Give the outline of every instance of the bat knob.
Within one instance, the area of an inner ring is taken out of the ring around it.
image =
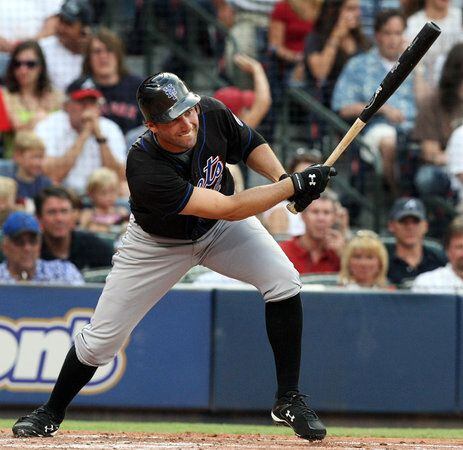
[[[286,207],[288,210],[289,211],[293,214],[297,214],[298,213],[295,208],[295,203],[293,202],[286,204]]]

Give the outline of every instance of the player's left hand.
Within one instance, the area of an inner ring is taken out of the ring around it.
[[[300,193],[301,194],[297,194],[292,197],[292,201],[294,202],[294,207],[297,212],[301,212],[307,208],[311,202],[315,200],[320,197],[320,194],[316,194]]]

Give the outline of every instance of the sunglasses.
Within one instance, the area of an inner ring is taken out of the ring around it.
[[[27,245],[28,244],[34,246],[39,244],[39,236],[37,235],[20,235],[20,236],[12,238],[11,239],[12,243],[16,246],[19,247],[23,247]]]
[[[13,60],[13,66],[15,69],[21,67],[21,66],[25,66],[30,69],[32,69],[38,66],[39,66],[39,62],[35,60],[22,60],[24,61],[19,60],[15,60],[14,62]]]

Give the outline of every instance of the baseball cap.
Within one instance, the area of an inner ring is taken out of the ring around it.
[[[255,98],[255,93],[251,90],[242,90],[234,86],[228,86],[230,87],[225,87],[218,90],[214,93],[214,97],[224,103],[235,115],[239,115],[244,108],[250,108],[254,102]]]
[[[93,9],[91,5],[88,0],[66,0],[63,4],[58,14],[61,17],[67,22],[72,23],[79,21],[86,26],[91,24],[93,17]]]
[[[397,221],[409,216],[414,217],[420,220],[426,220],[426,213],[424,205],[421,200],[411,197],[403,197],[396,200],[393,205],[390,212],[390,220]]]
[[[79,79],[73,82],[67,87],[66,92],[67,96],[71,99],[77,101],[87,98],[93,98],[97,100],[103,98],[103,94],[101,92],[96,86],[91,78],[86,78],[82,79]]]
[[[27,232],[36,234],[40,234],[40,226],[38,220],[33,216],[25,212],[21,211],[15,211],[17,212],[10,213],[7,218],[3,225],[3,234],[8,237],[13,238],[23,233]]]

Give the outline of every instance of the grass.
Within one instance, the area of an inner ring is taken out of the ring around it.
[[[103,432],[122,432],[176,433],[192,432],[210,434],[257,434],[290,435],[294,434],[290,429],[283,427],[259,425],[247,425],[229,424],[166,422],[123,422],[68,420],[63,423],[62,429],[71,430],[81,430]],[[376,437],[399,438],[410,438],[415,439],[424,438],[447,439],[463,439],[463,429],[408,428],[362,428],[328,427],[328,436],[349,437]],[[0,428],[10,428],[15,419],[0,419]]]

